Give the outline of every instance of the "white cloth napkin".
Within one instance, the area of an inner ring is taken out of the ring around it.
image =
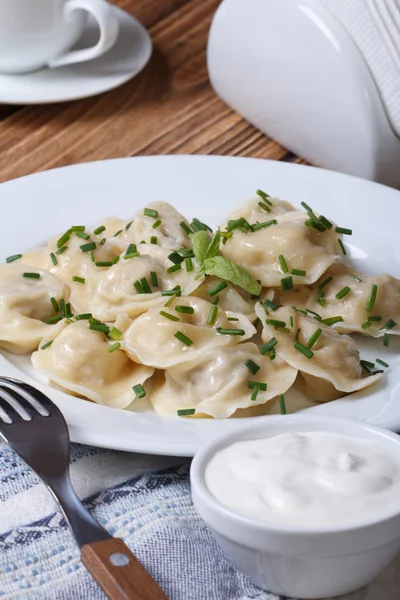
[[[373,76],[395,133],[400,136],[400,0],[318,0],[340,21],[350,34],[365,60]]]

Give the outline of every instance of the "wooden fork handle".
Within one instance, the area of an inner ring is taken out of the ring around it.
[[[120,538],[111,538],[105,540],[83,545],[81,554],[82,562],[109,599],[114,600],[169,600],[154,580]]]

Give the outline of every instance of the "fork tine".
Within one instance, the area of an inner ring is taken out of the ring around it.
[[[9,388],[8,389],[0,385],[0,406],[5,413],[11,418],[13,422],[25,420],[18,411],[9,400],[9,396],[10,397],[15,400],[30,418],[32,420],[32,415],[30,411],[25,408],[24,403],[21,402],[21,396],[15,391]]]
[[[22,389],[28,396],[32,396],[34,400],[39,403],[47,410],[49,414],[57,412],[60,412],[57,406],[43,393],[29,384],[19,380],[11,378],[0,376],[0,383],[4,382],[8,386],[12,386],[18,389]]]

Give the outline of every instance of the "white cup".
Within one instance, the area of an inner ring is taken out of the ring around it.
[[[19,74],[34,71],[44,67],[56,67],[91,60],[100,56],[109,50],[114,44],[118,36],[119,25],[115,9],[104,0],[0,0],[0,73]],[[99,25],[100,35],[97,44],[91,48],[73,51],[69,50],[81,36],[84,30],[88,12],[94,17]]]

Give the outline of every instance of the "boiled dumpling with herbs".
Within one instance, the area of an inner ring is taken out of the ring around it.
[[[256,331],[250,321],[243,315],[224,310],[202,299],[193,297],[171,298],[172,302],[168,302],[168,307],[162,304],[152,308],[134,320],[124,335],[122,344],[126,352],[133,360],[157,368],[164,369],[186,361],[199,359],[212,349],[219,348],[229,345],[235,345],[252,337]]]
[[[254,309],[254,301],[249,293],[240,288],[236,289],[232,284],[225,282],[221,284],[217,277],[210,276],[196,289],[192,293],[192,295],[201,298],[210,302],[218,295],[218,306],[223,309],[243,314],[253,322],[256,317]]]
[[[368,387],[379,380],[380,374],[373,375],[363,369],[355,341],[349,336],[340,334],[331,327],[326,325],[311,317],[304,316],[292,308],[283,307],[273,311],[269,309],[267,315],[261,304],[256,304],[256,313],[264,325],[263,337],[264,345],[260,350],[268,356],[271,351],[277,355],[294,368],[298,369],[304,381],[305,393],[310,399],[323,402],[339,398],[346,394]]]
[[[90,311],[95,318],[106,321],[114,321],[121,312],[133,318],[140,315],[151,307],[165,301],[178,289],[181,294],[187,295],[193,292],[204,280],[204,276],[196,278],[197,265],[195,259],[191,259],[189,271],[186,261],[181,255],[157,245],[149,244],[142,244],[135,247],[135,251],[130,254],[122,254],[118,263],[107,269],[96,280],[96,285],[91,294],[92,298],[89,307]]]
[[[310,288],[300,287],[281,295],[281,301],[282,305],[295,306],[299,309],[308,310],[318,314],[323,319],[329,319],[334,321],[333,326],[341,333],[359,332],[374,337],[380,337],[387,333],[400,335],[400,280],[386,274],[380,275],[367,275],[359,272],[344,264],[337,264],[328,269],[321,279]]]
[[[260,281],[263,287],[279,287],[284,291],[292,289],[293,285],[305,285],[313,283],[336,261],[342,258],[338,235],[333,227],[322,231],[306,224],[310,221],[309,215],[301,211],[283,213],[271,219],[266,219],[264,223],[254,224],[250,228],[236,227],[230,231],[232,235],[222,247],[222,252],[224,256],[234,262],[238,263],[252,274],[254,278]]]
[[[267,404],[280,394],[284,393],[293,385],[298,371],[279,359],[272,361],[260,355],[258,347],[252,341],[234,346],[215,348],[196,359],[176,365],[164,372],[159,374],[152,392],[151,401],[157,413],[164,416],[192,416],[196,414],[204,414],[218,419],[231,417],[237,410]]]
[[[154,243],[171,250],[175,250],[181,247],[190,248],[191,244],[189,234],[192,230],[187,221],[172,205],[164,202],[153,202],[137,212],[132,221],[128,222],[120,234],[109,241],[118,247],[122,251],[131,243],[137,244],[144,243]]]
[[[152,376],[154,369],[136,363],[129,359],[123,351],[116,346],[117,342],[107,339],[105,333],[90,329],[90,323],[85,320],[73,322],[69,324],[64,320],[53,327],[52,331],[42,340],[40,349],[32,355],[33,366],[51,381],[76,395],[82,396],[97,403],[118,408],[127,408],[135,399],[134,386],[144,386],[145,382]],[[110,352],[111,347],[116,349]]]
[[[29,267],[19,262],[15,262],[11,264],[0,265],[0,347],[16,354],[24,354],[36,349],[41,339],[51,326],[45,321],[53,318],[60,299],[68,302],[69,290],[60,280],[47,271],[40,269]]]
[[[289,202],[269,196],[260,190],[260,195],[241,204],[231,213],[229,215],[222,226],[222,229],[229,228],[229,223],[244,219],[249,223],[260,223],[273,218],[284,213],[298,210]]]

